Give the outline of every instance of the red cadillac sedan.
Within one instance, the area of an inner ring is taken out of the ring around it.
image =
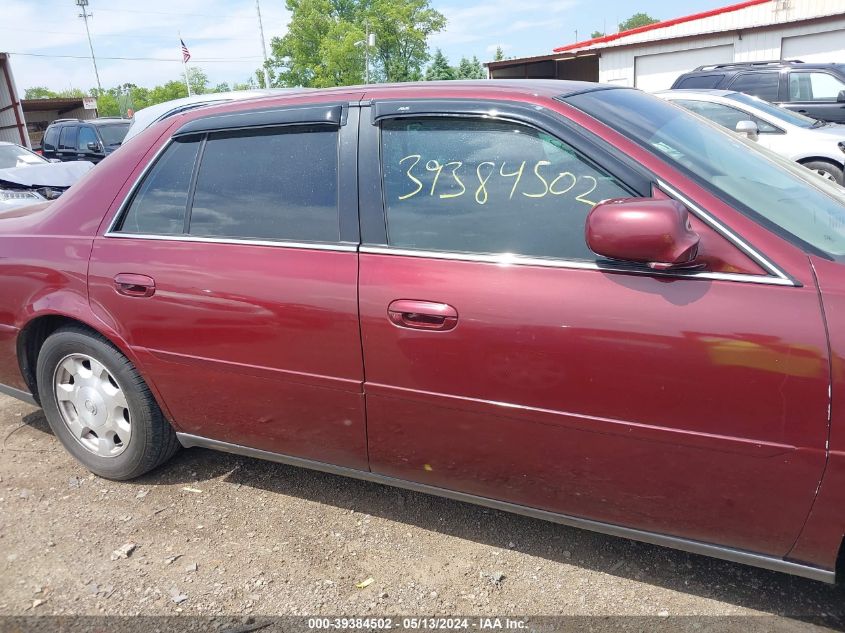
[[[180,447],[204,446],[426,492],[598,531],[833,582],[845,556],[845,190],[685,111],[634,89],[558,80],[411,84],[309,91],[196,109],[165,119],[123,146],[58,200],[0,214],[0,381],[3,392],[40,404],[56,436],[76,459],[102,478],[130,479],[158,467]]]

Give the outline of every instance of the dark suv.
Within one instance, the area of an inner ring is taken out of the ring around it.
[[[93,120],[59,119],[50,124],[44,134],[42,145],[42,153],[45,158],[66,161],[84,160],[97,163],[120,146],[129,128],[131,121],[118,118],[102,118]]]
[[[783,106],[814,118],[832,122],[845,123],[845,64],[804,63],[798,60],[779,60],[775,61],[723,64],[702,66],[680,76],[672,85],[672,89],[725,89],[746,93]]]

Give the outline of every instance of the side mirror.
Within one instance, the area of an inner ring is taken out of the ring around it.
[[[845,90],[840,90],[837,96],[836,102],[839,103],[845,103]]]
[[[98,142],[88,142],[87,145],[88,150],[92,151],[93,152],[100,152],[103,150]]]
[[[742,120],[736,123],[735,131],[738,133],[744,134],[751,140],[757,140],[759,132],[758,128],[755,122],[750,120]]]
[[[601,202],[592,209],[586,220],[585,236],[589,248],[599,255],[613,259],[644,264],[655,270],[666,270],[696,267],[700,237],[690,226],[687,208],[676,200],[647,198],[623,198]]]

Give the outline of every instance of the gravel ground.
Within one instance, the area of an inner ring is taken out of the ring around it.
[[[659,623],[691,623],[697,629],[781,631],[845,628],[845,590],[807,580],[597,534],[447,500],[296,468],[198,449],[182,451],[171,463],[136,481],[119,484],[90,475],[64,452],[38,409],[0,395],[0,437],[4,438],[0,458],[0,616],[55,615],[188,615],[254,617],[273,615],[410,615],[527,616],[550,615],[603,616],[585,621],[633,624],[634,630],[654,630]],[[607,616],[649,616],[616,620]]]

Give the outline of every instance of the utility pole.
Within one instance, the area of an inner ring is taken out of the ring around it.
[[[76,0],[76,4],[81,8],[82,12],[78,17],[82,17],[84,19],[85,27],[89,45],[90,52],[98,88],[99,92],[102,93],[102,89],[99,76],[94,52],[88,24],[88,17],[93,17],[93,14],[87,13],[88,0]]]
[[[268,66],[267,68],[268,62],[265,40],[263,28],[263,24],[261,14],[259,0],[256,0],[256,7],[258,18],[261,43],[264,61],[263,71],[265,80],[265,88],[270,88],[270,80]]]

